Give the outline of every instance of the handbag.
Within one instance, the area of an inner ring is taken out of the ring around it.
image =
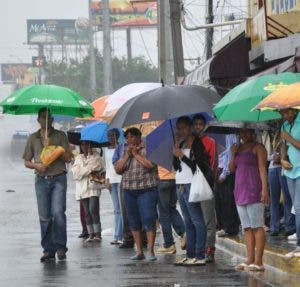
[[[192,178],[189,197],[189,202],[199,202],[209,200],[213,198],[214,196],[211,188],[209,184],[204,175],[198,166],[197,166],[196,170]]]

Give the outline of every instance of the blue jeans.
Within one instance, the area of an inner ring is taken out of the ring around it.
[[[122,240],[123,225],[121,213],[120,204],[120,183],[112,183],[111,186],[111,196],[113,204],[114,212],[114,222],[115,226],[114,235],[114,240]]]
[[[289,192],[286,180],[286,177],[281,175],[281,167],[277,167],[269,169],[268,173],[270,192],[270,228],[271,232],[279,232],[280,224],[279,206],[280,200],[280,195],[282,190],[283,196],[284,220],[285,232],[290,232],[295,230],[295,216],[291,212],[292,205],[292,201]]]
[[[167,248],[174,244],[174,238],[172,232],[172,225],[177,235],[182,236],[185,232],[185,226],[182,218],[176,207],[177,200],[175,180],[161,180],[159,184],[158,191],[159,191],[158,204],[159,217],[164,239],[164,247]]]
[[[66,209],[66,199],[67,183],[66,174],[62,174],[56,177],[47,179],[36,175],[35,182],[35,186],[37,201],[41,233],[41,244],[44,251],[54,255],[57,250],[60,249],[67,251],[66,245],[67,241],[66,222],[66,217],[65,213]]]
[[[293,179],[287,177],[287,183],[289,191],[292,201],[295,211],[296,230],[297,238],[297,246],[300,246],[300,177]]]
[[[158,196],[157,189],[156,187],[152,188],[137,190],[132,190],[124,189],[124,195],[126,210],[130,227],[132,231],[139,231],[143,230],[148,231],[156,231],[157,207],[157,200]]]
[[[205,259],[206,233],[206,229],[200,203],[193,203],[189,202],[190,184],[185,184],[181,185],[177,185],[177,195],[183,216],[185,224],[186,230],[187,246],[186,250],[188,259],[189,258]]]
[[[101,236],[101,228],[99,204],[99,197],[97,196],[91,196],[90,198],[86,198],[82,199],[81,200],[83,204],[85,213],[87,229],[89,234],[100,234]]]

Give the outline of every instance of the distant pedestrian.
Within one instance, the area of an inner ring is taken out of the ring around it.
[[[86,240],[86,242],[97,241],[101,241],[101,227],[99,209],[99,199],[101,191],[100,186],[92,181],[92,176],[95,174],[100,173],[104,171],[104,166],[100,157],[100,154],[91,148],[91,143],[87,141],[82,141],[80,145],[82,153],[75,157],[75,161],[71,169],[76,183],[76,199],[83,203],[84,211],[86,218],[87,229],[90,236]]]
[[[52,128],[53,118],[50,112],[47,108],[41,108],[38,113],[38,121],[41,128],[36,132],[30,135],[27,142],[23,156],[26,168],[35,169],[35,187],[37,199],[38,211],[40,221],[41,235],[41,243],[43,250],[43,255],[40,260],[44,262],[55,258],[56,253],[59,260],[65,260],[67,248],[66,245],[67,241],[66,218],[66,194],[67,188],[66,167],[65,163],[71,161],[72,155],[69,149],[69,143],[67,137],[64,132]],[[61,146],[65,149],[64,153],[52,163],[48,166],[42,164],[40,157],[45,144],[46,144],[49,138],[51,145]],[[46,127],[48,124],[48,134],[46,134]]]
[[[210,183],[212,185],[213,178],[212,171],[209,164],[209,157],[201,140],[192,134],[192,120],[188,117],[184,116],[179,118],[176,123],[176,127],[178,139],[173,149],[174,159],[174,167],[176,171],[176,175],[177,195],[185,223],[186,231],[186,257],[174,263],[177,265],[191,266],[206,265],[205,255],[206,237],[206,227],[200,202],[194,203],[189,201],[189,197],[192,178],[197,166],[198,166]]]
[[[118,144],[118,140],[120,136],[120,133],[118,129],[112,129],[108,131],[109,147],[104,149],[105,160],[106,170],[106,186],[110,192],[113,204],[114,212],[114,237],[112,242],[111,240],[111,244],[122,244],[123,224],[121,209],[120,204],[120,185],[122,177],[121,175],[117,174],[114,168],[112,160],[115,150]]]
[[[247,261],[236,266],[238,270],[264,271],[263,256],[265,244],[264,217],[264,204],[269,204],[269,197],[267,183],[267,153],[264,146],[256,142],[255,130],[245,127],[240,132],[240,139],[243,143],[233,145],[232,150],[232,157],[230,163],[230,168],[231,172],[235,172],[235,185],[234,194],[238,212],[244,233],[247,252]]]
[[[124,146],[124,150],[123,154],[114,164],[116,172],[122,175],[121,187],[124,193],[124,197],[129,224],[135,241],[137,253],[131,257],[131,260],[142,260],[145,258],[143,250],[142,237],[142,229],[146,231],[149,255],[148,260],[155,261],[154,246],[156,234],[157,204],[157,196],[158,175],[156,165],[146,159],[146,150],[144,142],[141,139],[141,133],[139,129],[135,128],[128,128],[125,133],[125,137],[128,144]]]

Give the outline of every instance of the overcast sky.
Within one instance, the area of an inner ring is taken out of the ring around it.
[[[36,46],[31,46],[31,50],[26,43],[27,39],[26,30],[26,19],[74,19],[88,16],[88,0],[0,0],[0,63],[25,62],[31,63],[31,57],[37,55],[37,51]],[[157,65],[157,35],[156,31],[147,29],[143,30],[136,29],[132,34],[132,46],[133,56],[144,55],[146,59]],[[204,30],[198,30],[200,31],[190,32],[183,31],[183,41],[185,58],[193,58],[203,56],[204,38]],[[184,0],[185,7],[187,12],[186,19],[187,23],[193,26],[205,23],[204,13],[206,0]],[[219,7],[213,10],[215,14],[217,10],[224,15],[232,12],[243,13],[246,8],[245,0],[219,0],[214,3]],[[118,32],[114,31],[112,34],[112,44],[114,56],[126,56],[126,36],[125,31]],[[101,35],[99,35],[98,47],[101,51]],[[215,32],[216,38],[221,38],[221,33]],[[219,21],[217,15],[214,21]],[[187,62],[186,65],[194,65]]]
[[[26,43],[27,39],[26,30],[26,19],[74,19],[88,16],[88,0],[0,0],[0,49],[0,63],[15,62],[31,62],[31,56],[38,54],[34,48],[30,50]],[[133,32],[133,56],[140,54],[144,54],[149,60],[149,58],[157,64],[156,33],[154,30],[146,30],[141,32],[138,30]],[[125,55],[126,51],[126,36],[125,31],[112,33],[112,37],[114,52],[117,55]],[[145,54],[145,50],[143,40],[148,47],[149,55]],[[98,40],[101,41],[101,35]]]

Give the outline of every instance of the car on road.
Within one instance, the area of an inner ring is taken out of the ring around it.
[[[10,150],[10,154],[12,159],[21,159],[25,148],[28,137],[30,136],[30,132],[26,130],[18,130],[14,132],[12,136]]]

